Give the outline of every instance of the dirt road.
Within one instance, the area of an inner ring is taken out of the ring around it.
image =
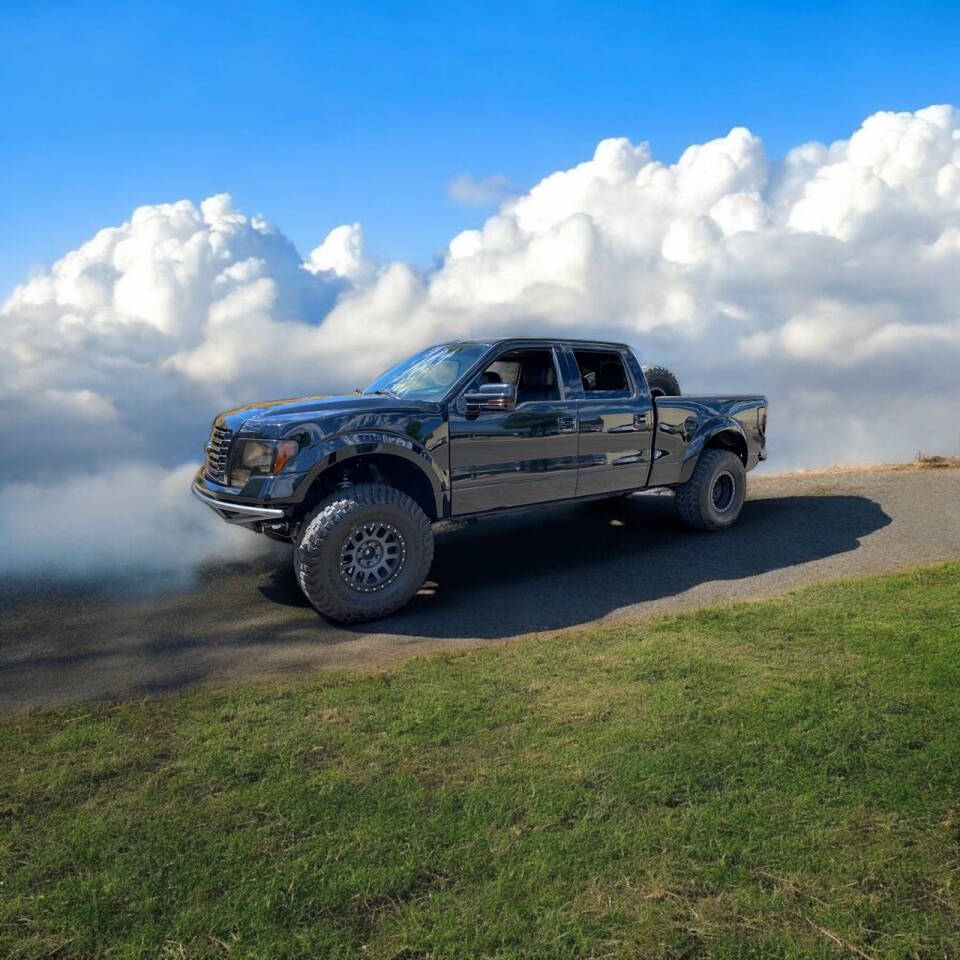
[[[670,496],[639,496],[607,502],[563,506],[492,520],[437,535],[436,559],[427,586],[406,610],[377,624],[346,629],[324,622],[306,605],[293,579],[287,551],[281,550],[269,563],[220,570],[187,587],[130,598],[109,587],[68,591],[7,582],[0,589],[0,711],[78,701],[164,695],[204,684],[305,673],[332,667],[373,665],[432,650],[451,650],[504,640],[520,634],[569,628],[607,619],[633,619],[732,600],[775,595],[817,580],[876,573],[960,558],[960,469],[750,477],[750,496],[737,527],[721,535],[686,530],[675,517]]]

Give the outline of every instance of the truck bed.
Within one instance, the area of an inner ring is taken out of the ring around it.
[[[655,424],[651,468],[648,486],[660,486],[685,482],[691,473],[697,457],[706,443],[720,431],[726,435],[741,434],[745,448],[745,466],[748,471],[765,457],[765,440],[767,401],[763,395],[729,395],[714,395],[658,397],[654,399]]]

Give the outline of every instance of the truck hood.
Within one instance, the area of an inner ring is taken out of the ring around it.
[[[276,435],[283,432],[284,427],[310,422],[316,423],[329,417],[376,415],[380,413],[407,411],[436,411],[437,404],[422,401],[398,400],[388,396],[356,395],[336,395],[332,396],[312,396],[281,400],[252,403],[223,412],[216,419],[217,424],[225,426],[235,433],[242,431],[250,435]]]

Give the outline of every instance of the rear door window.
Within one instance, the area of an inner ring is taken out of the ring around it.
[[[573,350],[579,369],[583,391],[588,398],[593,395],[628,397],[632,395],[632,387],[622,357],[616,352],[585,350]]]

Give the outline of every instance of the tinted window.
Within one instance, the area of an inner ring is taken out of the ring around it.
[[[496,383],[513,384],[517,385],[517,403],[560,400],[560,392],[552,350],[546,349],[526,349],[511,351],[502,355],[485,369],[476,382],[474,388],[484,383]]]
[[[516,385],[519,379],[520,369],[519,359],[498,358],[482,373],[482,383],[499,383]]]
[[[630,395],[631,388],[621,356],[615,352],[607,352],[583,350],[575,350],[574,354],[579,368],[584,392],[588,394],[596,392],[619,392]]]

